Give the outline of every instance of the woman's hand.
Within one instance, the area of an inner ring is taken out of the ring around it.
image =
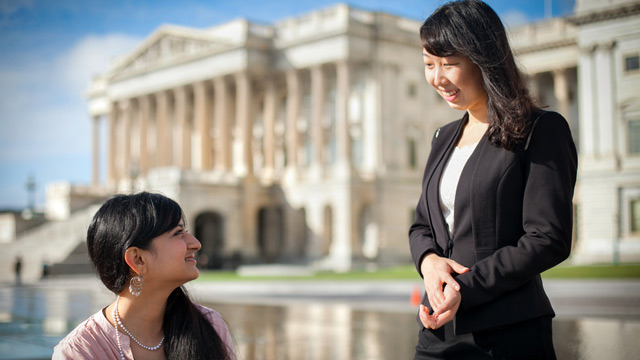
[[[461,301],[461,295],[459,291],[455,290],[452,286],[449,286],[444,289],[445,300],[440,308],[434,311],[432,315],[428,315],[428,310],[424,305],[420,304],[419,317],[424,327],[428,329],[436,329],[453,320],[459,308]]]
[[[434,253],[428,253],[423,259],[421,265],[421,271],[423,276],[425,288],[429,302],[434,311],[441,308],[446,298],[442,288],[451,288],[457,292],[460,290],[459,284],[455,281],[451,274],[453,273],[462,274],[470,270],[453,260],[441,257]],[[447,302],[446,308],[450,308],[450,302]],[[445,283],[447,286],[443,287]]]

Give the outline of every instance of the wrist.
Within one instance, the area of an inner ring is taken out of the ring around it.
[[[420,266],[421,271],[424,275],[426,264],[427,266],[427,260],[429,259],[433,259],[433,258],[438,256],[435,252],[431,251],[428,251],[422,258]]]

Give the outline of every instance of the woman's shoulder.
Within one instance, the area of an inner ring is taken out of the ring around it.
[[[227,331],[227,326],[221,314],[215,310],[205,306],[198,304],[194,304],[196,307],[214,327],[218,332],[222,330]]]
[[[214,310],[205,306],[198,304],[194,303],[197,309],[206,317],[227,347],[230,352],[231,359],[236,359],[234,342],[228,327],[221,314]]]
[[[215,310],[200,304],[194,303],[195,307],[206,317],[209,319],[209,318],[222,319],[222,317],[220,313]]]
[[[547,133],[551,132],[555,133],[560,132],[565,132],[570,133],[570,128],[568,123],[566,119],[560,114],[554,111],[548,111],[539,109],[532,113],[533,124],[533,128],[531,130],[530,137],[536,135],[540,133]]]
[[[101,310],[78,325],[54,347],[53,360],[62,359],[93,358],[103,359],[108,358],[107,354],[111,353],[110,338],[112,335],[108,333],[106,328],[108,323]]]

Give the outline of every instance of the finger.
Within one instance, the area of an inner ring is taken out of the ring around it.
[[[429,315],[428,310],[424,305],[420,305],[419,317],[424,327],[429,329],[430,328],[434,328],[435,325],[436,327],[436,318]]]
[[[429,296],[429,292],[428,294],[428,299],[429,303],[433,309],[434,308],[441,302],[437,301],[437,300],[434,295]]]
[[[448,296],[443,303],[442,301],[436,309],[434,309],[434,315],[438,315],[439,316],[445,313],[446,312],[451,310],[456,303],[456,298],[452,296]]]
[[[460,286],[459,285],[451,275],[447,275],[444,282],[449,286],[458,291],[460,290]]]
[[[438,290],[441,289],[441,283],[436,283],[435,287],[432,283],[428,283],[430,284],[425,284],[427,295],[428,300],[432,307],[437,305],[438,304],[443,300],[444,300],[444,295],[438,293]]]
[[[438,308],[436,307],[440,306],[441,302],[444,301],[444,295],[436,290],[432,297],[433,298],[433,302],[429,303],[432,305],[432,308]]]
[[[447,323],[453,320],[455,314],[451,311],[446,311],[438,316],[436,319],[437,319],[436,323],[432,326],[433,329],[437,329],[443,326]]]
[[[452,270],[459,274],[461,274],[469,271],[469,268],[466,267],[453,260],[449,259],[448,258],[448,263]]]

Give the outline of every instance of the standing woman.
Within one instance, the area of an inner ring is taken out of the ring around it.
[[[423,277],[426,292],[418,316],[421,326],[414,359],[555,359],[551,329],[552,308],[543,288],[540,274],[568,257],[571,246],[572,222],[572,199],[576,178],[577,154],[567,122],[560,114],[541,110],[534,105],[523,77],[517,67],[502,23],[494,11],[482,1],[466,0],[447,3],[435,11],[420,28],[426,80],[452,108],[465,111],[464,117],[436,130],[425,171],[415,219],[409,231],[411,253],[418,272]]]
[[[113,303],[99,311],[77,327],[55,347],[53,359],[221,359],[230,360],[235,359],[232,339],[225,323],[220,314],[213,310],[193,303],[181,285],[199,276],[194,253],[201,248],[199,241],[185,229],[184,213],[176,202],[162,195],[144,192],[133,195],[117,195],[105,202],[95,215],[88,229],[87,242],[90,257],[100,278],[107,288],[118,296]]]

